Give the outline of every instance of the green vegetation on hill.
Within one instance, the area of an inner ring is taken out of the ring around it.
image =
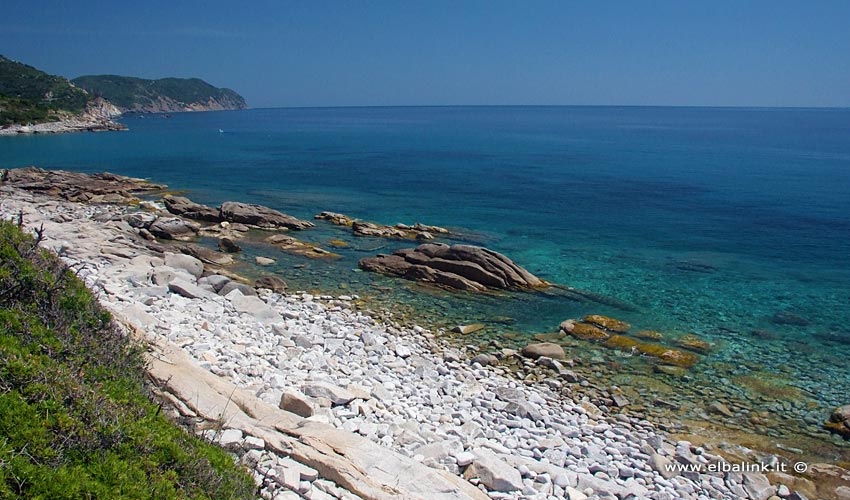
[[[218,88],[198,78],[183,79],[179,78],[166,78],[153,80],[113,75],[93,75],[80,77],[73,80],[74,84],[89,91],[93,94],[104,98],[124,110],[137,111],[178,110],[178,108],[196,105],[205,105],[212,100],[220,104],[224,109],[241,109],[246,107],[245,99],[231,89]],[[163,109],[163,99],[167,103]]]
[[[48,74],[33,67],[8,59],[0,54],[0,126],[15,123],[35,123],[59,119],[59,112],[80,113],[92,97],[87,92],[74,86],[65,78]]]
[[[248,474],[224,451],[193,436],[166,419],[145,393],[143,349],[121,332],[81,281],[54,254],[38,248],[36,238],[26,235],[11,222],[0,222],[0,498],[61,499],[177,499],[190,498],[229,499],[254,497],[255,488]]]

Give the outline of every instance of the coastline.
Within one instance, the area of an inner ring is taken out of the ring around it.
[[[364,315],[353,305],[353,297],[317,297],[304,293],[282,294],[261,290],[256,301],[235,293],[223,298],[208,290],[191,299],[170,286],[153,285],[149,280],[159,256],[142,242],[124,216],[131,209],[116,205],[84,205],[5,188],[0,211],[6,219],[23,210],[27,226],[44,224],[49,238],[46,244],[80,267],[80,275],[98,294],[105,305],[153,337],[176,343],[200,366],[277,407],[283,393],[291,389],[315,411],[312,419],[367,439],[417,462],[458,475],[482,460],[507,483],[489,482],[514,493],[487,492],[493,497],[549,495],[559,498],[580,498],[585,495],[649,498],[696,498],[700,493],[722,498],[767,498],[779,490],[762,474],[671,474],[665,463],[709,464],[724,461],[714,450],[671,439],[646,420],[603,411],[586,398],[572,401],[568,384],[557,370],[549,372],[536,384],[518,382],[504,367],[488,367],[466,361],[464,354],[419,326],[392,325]],[[322,404],[322,396],[311,398],[304,383],[312,378],[311,384],[353,391],[358,395],[344,404]],[[802,489],[809,487],[804,481],[774,476]],[[204,285],[195,276],[193,286]]]
[[[127,130],[126,125],[111,121],[90,121],[75,119],[54,122],[42,123],[31,125],[12,125],[4,128],[0,128],[0,136],[11,136],[45,134],[55,134],[77,132],[83,132],[120,131]]]

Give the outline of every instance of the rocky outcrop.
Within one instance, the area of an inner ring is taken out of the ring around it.
[[[292,230],[303,230],[314,226],[311,222],[301,220],[264,206],[237,202],[224,202],[220,208],[220,215],[223,220],[234,223],[246,224],[267,229],[279,229],[284,228]]]
[[[367,236],[406,240],[429,240],[433,239],[435,234],[449,234],[449,230],[438,226],[426,225],[419,223],[412,225],[408,225],[399,223],[394,226],[390,226],[369,222],[361,221],[344,214],[325,211],[313,217],[316,219],[328,221],[335,225],[351,227],[353,234],[360,236]]]
[[[219,210],[205,205],[196,203],[185,197],[167,195],[163,198],[163,202],[166,208],[170,213],[191,219],[209,222],[221,222],[222,218]]]
[[[176,217],[160,217],[146,228],[154,237],[171,240],[187,241],[196,237],[200,229],[198,225],[189,221]]]
[[[414,248],[401,249],[390,255],[384,254],[360,260],[359,265],[364,270],[402,277],[409,280],[430,283],[453,289],[473,291],[484,291],[490,289],[511,289],[516,290],[540,288],[549,285],[503,255],[482,247],[466,245],[424,244]]]
[[[162,190],[166,186],[151,183],[142,179],[126,177],[109,173],[88,174],[58,170],[47,170],[34,167],[0,170],[0,183],[28,191],[37,192],[71,201],[95,203],[109,203],[124,204],[138,202],[137,195],[154,191]]]
[[[102,96],[117,106],[123,112],[156,113],[194,111],[210,111],[244,109],[248,106],[243,97],[230,89],[216,87],[198,78],[165,78],[153,80],[115,75],[88,75],[74,79],[73,84],[93,94]]]
[[[833,411],[828,422],[825,423],[825,428],[831,432],[838,434],[846,440],[850,440],[850,404],[836,408]]]

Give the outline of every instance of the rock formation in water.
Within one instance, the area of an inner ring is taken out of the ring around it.
[[[400,249],[389,255],[385,254],[363,259],[358,264],[364,270],[402,277],[409,280],[430,283],[453,289],[476,291],[484,291],[490,289],[511,289],[520,290],[546,287],[547,283],[513,262],[504,255],[482,247],[467,245],[452,245],[429,243],[413,248]]]

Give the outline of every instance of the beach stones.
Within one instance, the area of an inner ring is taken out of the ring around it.
[[[411,280],[441,285],[448,288],[461,290],[482,291],[489,289],[529,289],[547,286],[544,282],[503,255],[486,248],[468,245],[459,245],[433,244],[429,243],[413,248],[400,249],[390,255],[380,254],[375,257],[361,259],[359,263],[360,268],[369,271],[398,276]]]
[[[532,359],[537,359],[541,357],[545,357],[558,360],[566,359],[566,355],[564,349],[558,344],[547,342],[540,343],[527,344],[521,351],[523,355]]]
[[[846,440],[850,440],[850,404],[834,409],[828,421],[823,425],[826,429],[841,436]]]
[[[221,205],[220,210],[221,219],[233,223],[238,223],[250,225],[262,228],[277,229],[284,228],[292,230],[301,230],[313,227],[312,223],[308,221],[304,221],[264,206],[237,202],[226,202]]]

